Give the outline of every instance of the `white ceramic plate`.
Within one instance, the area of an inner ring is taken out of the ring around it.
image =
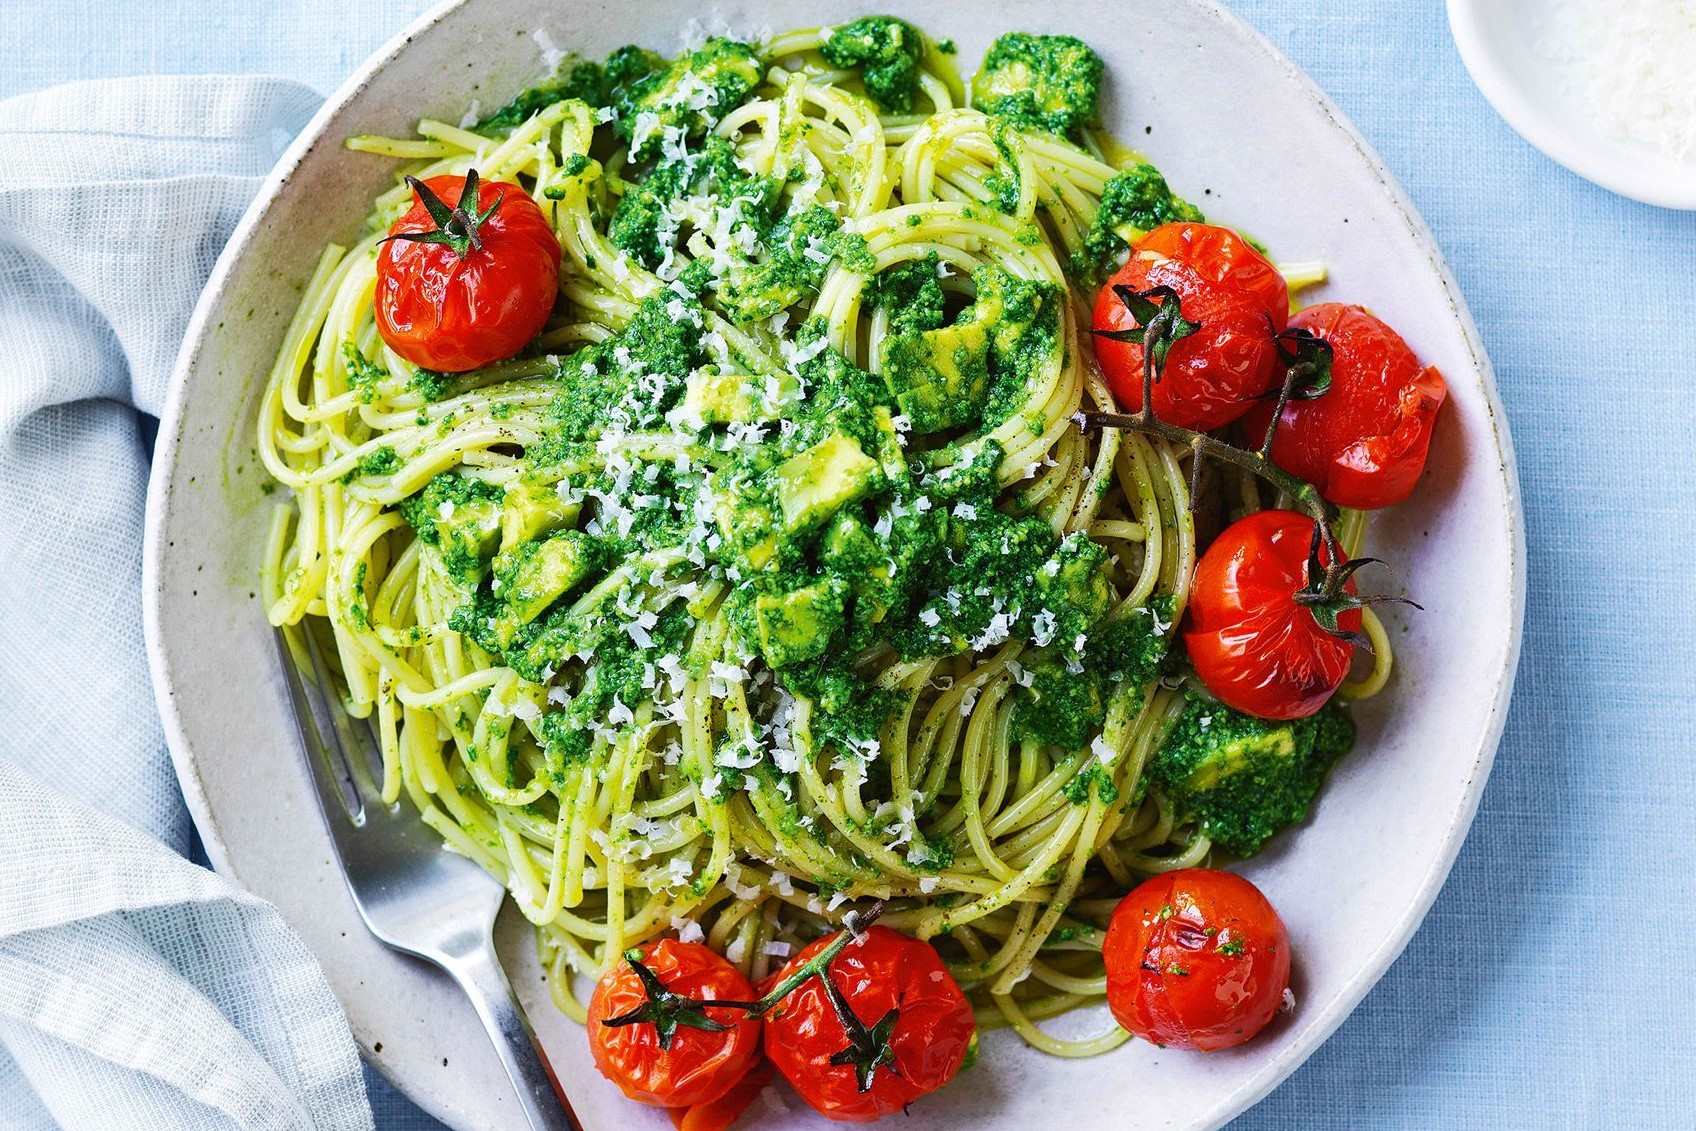
[[[1244,869],[1278,905],[1295,938],[1297,1011],[1240,1051],[1198,1057],[1134,1042],[1097,1061],[1048,1059],[1004,1032],[990,1034],[970,1079],[918,1104],[903,1128],[1032,1127],[1058,1116],[1074,1127],[1207,1127],[1225,1122],[1284,1079],[1336,1028],[1402,949],[1441,886],[1471,821],[1501,730],[1517,658],[1524,591],[1524,541],[1511,447],[1485,355],[1443,258],[1402,192],[1341,114],[1289,61],[1213,2],[1167,0],[1158,19],[1133,23],[1116,0],[1059,0],[1003,18],[976,0],[886,0],[876,5],[959,42],[961,60],[975,61],[996,33],[1013,28],[1085,35],[1107,59],[1112,83],[1103,113],[1213,216],[1251,230],[1287,259],[1325,258],[1334,280],[1325,293],[1376,307],[1449,379],[1450,400],[1439,421],[1424,489],[1373,529],[1371,549],[1396,564],[1428,611],[1394,623],[1399,661],[1393,688],[1362,711],[1359,749],[1339,766],[1310,823]],[[407,134],[422,113],[457,120],[472,97],[491,108],[543,73],[541,42],[597,55],[630,40],[674,49],[683,17],[668,0],[569,1],[469,0],[436,11],[376,56],[320,112],[264,187],[216,268],[185,342],[153,467],[145,577],[150,658],[165,725],[185,793],[215,865],[278,906],[319,956],[371,1061],[428,1109],[461,1130],[515,1126],[507,1083],[469,1007],[433,969],[384,949],[365,932],[340,881],[304,772],[255,579],[268,504],[250,436],[262,381],[321,245],[354,235],[373,194],[390,183],[390,163],[342,149],[351,133]],[[549,1005],[528,932],[510,907],[500,930],[508,967],[590,1129],[667,1128],[665,1116],[627,1104],[592,1071],[582,1033]],[[863,10],[828,0],[736,0],[714,12],[739,30],[838,22]],[[799,1111],[762,1114],[759,1128],[823,1125]],[[1074,1031],[1097,1031],[1107,1022],[1099,1012],[1065,1019]]]
[[[1538,54],[1538,25],[1546,0],[1447,0],[1448,19],[1457,48],[1476,85],[1511,128],[1550,158],[1583,177],[1614,192],[1645,203],[1686,210],[1696,209],[1696,163],[1675,161],[1648,146],[1611,136],[1595,124],[1587,108],[1557,82],[1557,69]]]

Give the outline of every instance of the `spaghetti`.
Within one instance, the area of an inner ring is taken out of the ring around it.
[[[868,78],[827,58],[829,28],[781,34],[758,48],[758,81],[733,101],[691,71],[651,116],[621,123],[562,85],[479,130],[426,119],[414,139],[354,138],[350,148],[397,159],[417,178],[467,173],[523,186],[555,230],[565,255],[555,316],[524,356],[454,377],[416,369],[385,346],[372,313],[380,238],[413,198],[404,184],[378,197],[364,238],[323,252],[271,373],[257,427],[264,464],[293,497],[276,511],[262,572],[271,622],[319,635],[338,663],[349,713],[371,719],[383,750],[383,799],[411,804],[448,845],[500,877],[536,930],[559,1008],[582,1019],[570,975],[594,975],[634,943],[670,930],[707,940],[758,979],[865,897],[890,901],[884,922],[937,943],[986,1025],[1009,1025],[1041,1050],[1074,1057],[1108,1050],[1127,1034],[1060,1040],[1036,1023],[1104,995],[1100,950],[1106,915],[1138,877],[1205,861],[1211,842],[1147,780],[1147,763],[1186,702],[1158,661],[1185,607],[1201,526],[1263,505],[1257,483],[1208,469],[1193,508],[1188,450],[1134,433],[1085,434],[1073,415],[1114,406],[1086,345],[1093,257],[1135,234],[1101,214],[1116,177],[1158,178],[1138,156],[1088,127],[1066,137],[971,109],[949,56],[930,44],[917,62],[911,111],[879,110]],[[572,581],[521,607],[547,535],[570,531]],[[930,373],[960,369],[926,396],[886,397],[915,351],[929,350]],[[1368,610],[1378,664],[1346,694],[1372,693],[1388,678],[1388,642]],[[831,537],[870,548],[841,571],[824,560]],[[1043,710],[1086,724],[1080,741],[1058,743]],[[1104,661],[1091,646],[1109,635],[1144,662]],[[1099,703],[1062,703],[1068,681],[1099,689]],[[1349,514],[1343,541],[1358,545],[1362,523]],[[982,567],[985,586],[962,585],[961,571]],[[879,620],[864,579],[881,584]]]

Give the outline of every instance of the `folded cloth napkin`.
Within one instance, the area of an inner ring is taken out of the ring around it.
[[[143,650],[138,580],[149,426],[163,404],[169,372],[195,299],[222,245],[269,167],[320,101],[312,90],[287,80],[207,76],[86,82],[0,102],[0,1122],[9,1128],[312,1129],[370,1128],[372,1119],[348,1025],[314,958],[273,908],[183,858],[191,834],[155,712]]]

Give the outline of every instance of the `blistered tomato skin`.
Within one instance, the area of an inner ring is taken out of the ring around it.
[[[1189,265],[1200,279],[1214,287],[1240,292],[1273,319],[1276,329],[1282,330],[1288,315],[1289,297],[1286,280],[1273,264],[1234,230],[1222,226],[1187,222],[1162,225],[1148,232],[1137,244],[1137,252],[1178,261]]]
[[[1095,352],[1120,407],[1128,413],[1142,409],[1143,349],[1140,343],[1114,341],[1099,334],[1135,328],[1139,324],[1113,288],[1125,286],[1138,293],[1169,286],[1178,296],[1184,318],[1200,327],[1172,345],[1153,394],[1155,416],[1167,423],[1204,431],[1216,429],[1242,416],[1279,382],[1282,363],[1274,336],[1285,328],[1289,303],[1286,282],[1269,261],[1232,230],[1204,224],[1180,223],[1157,227],[1138,242],[1125,266],[1099,291],[1093,317]]]
[[[864,1123],[900,1112],[910,1103],[950,1082],[962,1066],[975,1035],[975,1021],[969,1004],[933,947],[923,941],[874,925],[860,942],[848,945],[832,963],[829,974],[863,1026],[871,1029],[893,1009],[900,1011],[890,1038],[895,1064],[876,1069],[869,1090],[860,1092],[854,1066],[831,1063],[832,1057],[849,1044],[848,1036],[818,978],[809,979],[766,1016],[765,1054],[809,1105],[832,1120]],[[786,977],[827,946],[832,936],[827,936],[802,949],[773,981]]]
[[[661,1048],[657,1026],[644,1022],[614,1027],[602,1023],[642,1007],[649,999],[641,981],[627,962],[620,961],[602,975],[589,1002],[587,1033],[596,1067],[631,1099],[649,1105],[682,1108],[710,1102],[726,1094],[758,1063],[762,1023],[741,1010],[709,1008],[705,1016],[728,1027],[718,1032],[679,1025],[668,1048]],[[749,1001],[754,995],[750,984],[736,967],[704,945],[665,938],[643,945],[640,960],[649,967],[668,991],[697,1000]]]
[[[562,250],[545,217],[519,184],[490,180],[479,185],[478,208],[483,211],[501,202],[477,229],[481,247],[469,247],[463,255],[449,246],[393,238],[379,246],[375,309],[378,328],[385,343],[404,359],[424,368],[453,374],[473,370],[516,355],[542,330],[554,306]],[[415,193],[412,207],[390,229],[390,235],[431,232],[438,226]],[[459,201],[466,178],[440,175],[423,183],[450,208]]]
[[[1152,878],[1125,896],[1111,918],[1104,947],[1109,1008],[1120,1025],[1138,1037],[1164,1047],[1214,1052],[1242,1045],[1262,1031],[1282,1006],[1290,977],[1291,957],[1288,933],[1276,911],[1252,883],[1234,873],[1209,869],[1187,869]]]
[[[1446,397],[1446,384],[1437,369],[1422,365],[1409,346],[1393,329],[1360,306],[1326,303],[1307,308],[1290,318],[1290,327],[1305,329],[1329,343],[1333,352],[1331,388],[1315,399],[1291,402],[1281,415],[1272,453],[1275,464],[1314,484],[1328,500],[1340,506],[1370,509],[1398,504],[1411,494],[1423,472],[1436,419]],[[1244,426],[1251,437],[1263,437],[1274,407],[1262,403],[1247,415]]]
[[[1262,718],[1284,720],[1307,717],[1319,711],[1347,678],[1355,645],[1320,626],[1312,610],[1295,599],[1308,584],[1307,563],[1314,527],[1313,519],[1293,511],[1267,510],[1250,514],[1225,529],[1206,550],[1196,567],[1183,635],[1185,649],[1198,677],[1215,697],[1236,710]],[[1362,631],[1362,613],[1356,608],[1337,614],[1337,628],[1350,634]],[[1320,562],[1328,567],[1332,558],[1322,547]],[[1354,594],[1354,580],[1350,578],[1343,591]]]

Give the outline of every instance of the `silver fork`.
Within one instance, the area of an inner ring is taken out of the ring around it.
[[[444,849],[438,836],[407,808],[383,805],[374,775],[380,773],[380,751],[369,723],[349,717],[332,698],[330,672],[313,634],[302,626],[298,636],[311,676],[305,680],[283,629],[275,634],[310,774],[352,898],[371,932],[386,945],[434,963],[448,973],[466,994],[483,1023],[509,1077],[531,1131],[580,1131],[578,1122],[497,957],[491,931],[505,893],[502,885],[474,862]]]

